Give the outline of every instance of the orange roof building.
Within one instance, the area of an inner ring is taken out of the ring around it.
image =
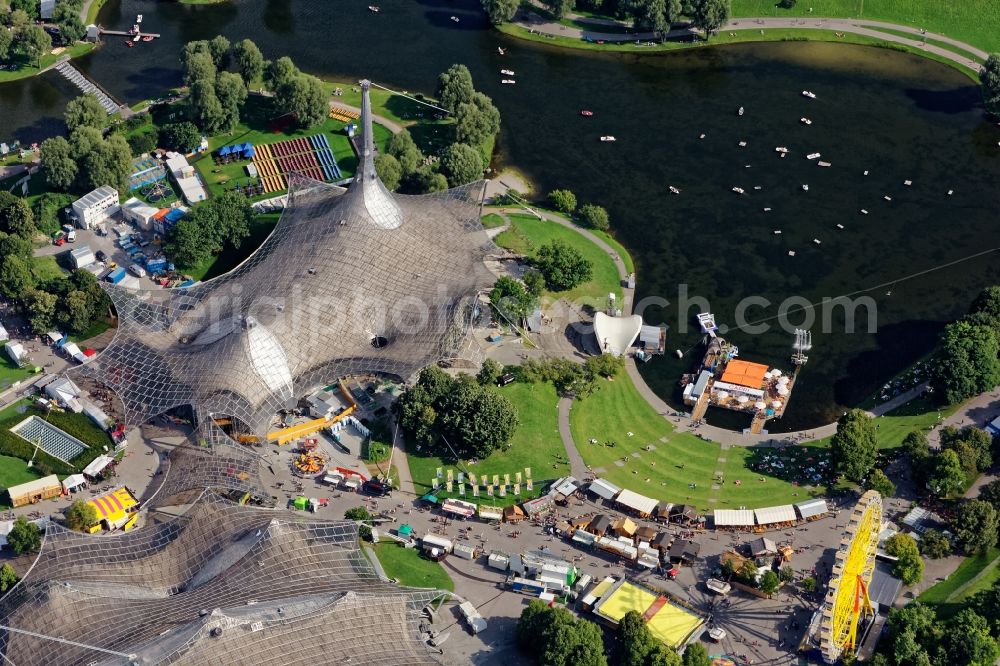
[[[722,376],[721,381],[742,386],[758,389],[762,386],[765,374],[768,370],[767,365],[738,360],[733,359],[728,363]]]

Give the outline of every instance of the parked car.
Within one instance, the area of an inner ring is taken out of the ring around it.
[[[95,254],[95,258],[100,262],[106,262],[107,260],[107,256],[105,252],[100,250],[98,250]]]
[[[146,272],[143,267],[135,263],[129,265],[128,270],[132,273],[137,277],[142,278],[146,276]]]

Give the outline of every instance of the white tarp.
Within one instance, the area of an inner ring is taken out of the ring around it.
[[[713,385],[713,392],[723,390],[733,393],[742,394],[757,398],[763,398],[764,392],[761,390],[721,381],[716,381]]]
[[[714,512],[714,523],[716,527],[752,527],[754,524],[754,511],[746,509],[716,509]]]
[[[87,483],[87,481],[83,474],[75,474],[68,476],[62,481],[63,489],[68,492]]]
[[[5,328],[0,323],[0,341],[5,341],[9,339],[9,335]]]
[[[621,490],[621,488],[610,482],[599,478],[590,483],[589,491],[604,499],[609,500],[614,498]]]
[[[616,500],[617,503],[641,514],[649,515],[653,513],[658,503],[657,499],[648,498],[628,489],[625,489],[621,491]]]
[[[100,474],[107,466],[113,462],[113,458],[105,455],[100,455],[87,465],[82,472],[85,476],[94,477]]]
[[[826,500],[822,498],[817,498],[810,500],[797,503],[794,505],[802,519],[805,519],[825,514],[828,512]]]
[[[780,505],[782,506],[768,507],[754,510],[757,524],[762,525],[789,522],[793,522],[797,519],[793,505]]]
[[[442,511],[465,517],[470,517],[476,514],[476,505],[455,499],[447,499],[442,505]]]

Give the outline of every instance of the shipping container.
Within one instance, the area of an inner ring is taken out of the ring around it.
[[[472,544],[455,543],[453,549],[453,554],[464,559],[471,560],[475,560],[477,555],[476,549]]]
[[[126,271],[124,267],[118,267],[110,272],[105,279],[112,284],[118,284],[124,279],[126,275]]]
[[[538,581],[516,577],[510,579],[510,589],[515,592],[520,592],[537,596],[546,591],[546,585]]]

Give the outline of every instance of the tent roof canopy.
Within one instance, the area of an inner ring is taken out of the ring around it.
[[[766,365],[735,359],[728,362],[722,377],[721,381],[759,389],[763,382],[764,376],[768,369]]]
[[[793,522],[797,519],[792,505],[781,505],[783,506],[768,507],[754,510],[757,523],[760,525],[788,522]]]
[[[714,521],[716,527],[750,527],[754,525],[754,511],[746,509],[716,509],[714,512]]]

